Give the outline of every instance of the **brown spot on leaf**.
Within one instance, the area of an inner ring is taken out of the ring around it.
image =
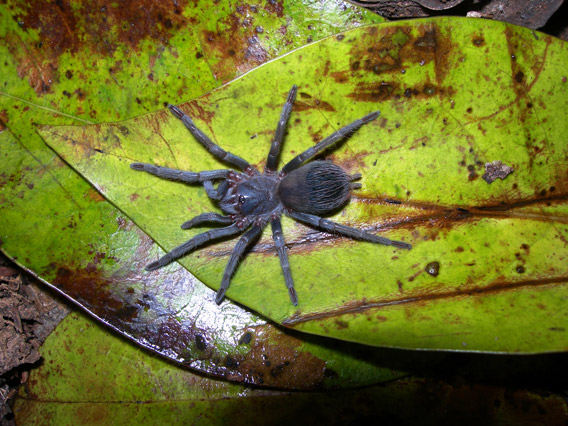
[[[69,1],[61,0],[56,3],[33,0],[21,4],[13,19],[21,23],[22,31],[37,32],[42,43],[28,43],[24,49],[13,47],[12,52],[18,59],[18,75],[22,78],[27,77],[30,85],[39,95],[49,92],[51,86],[59,76],[58,69],[59,56],[67,52],[72,54],[80,50],[93,52],[94,55],[111,56],[119,46],[126,45],[129,50],[136,50],[141,42],[148,39],[158,40],[164,44],[181,28],[187,25],[185,18],[177,12],[184,4],[173,7],[167,4],[148,0],[127,0],[119,3],[106,1],[98,2],[91,0],[72,5]],[[68,79],[74,77],[71,70],[60,73]],[[23,42],[19,39],[14,39],[10,45],[19,46]]]
[[[314,109],[324,111],[335,112],[336,110],[331,104],[321,99],[313,98],[309,95],[301,92],[301,97],[306,100],[298,101],[294,104],[294,111],[302,111]]]
[[[387,100],[399,89],[399,86],[393,82],[385,83],[387,82],[381,82],[379,83],[363,83],[359,85],[356,90],[348,95],[347,96],[358,101],[369,102],[379,102]]]
[[[6,125],[9,121],[9,118],[6,110],[0,110],[0,132],[6,129]]]
[[[264,6],[264,9],[269,12],[274,14],[278,17],[282,17],[284,12],[284,8],[283,3],[282,1],[272,0],[267,0],[267,1]]]
[[[131,321],[136,313],[130,308],[125,305],[124,302],[114,297],[109,290],[110,280],[100,279],[102,278],[96,266],[91,262],[83,269],[79,269],[61,266],[57,268],[55,264],[50,267],[56,269],[56,275],[52,283],[66,294],[83,304],[91,308],[98,307],[95,311],[99,315],[104,312],[109,316],[122,318],[122,320]],[[45,272],[51,275],[50,270]],[[125,309],[129,311],[127,315]]]
[[[250,382],[275,387],[288,387],[293,384],[297,384],[297,378],[302,377],[302,388],[313,389],[319,388],[325,377],[325,362],[308,352],[296,350],[295,347],[299,347],[302,342],[296,338],[281,332],[277,333],[272,329],[265,326],[259,326],[254,334],[258,336],[265,336],[261,339],[255,339],[249,352],[245,355],[235,359],[234,372],[227,375],[229,379]]]
[[[352,60],[349,72],[371,72],[378,75],[385,73],[398,73],[412,63],[419,63],[424,64],[433,60],[437,44],[436,35],[430,26],[420,26],[418,29],[419,35],[415,36],[412,27],[395,27],[382,30],[380,38],[377,34],[377,28],[371,26],[362,37],[364,42],[354,44],[350,53]],[[366,43],[365,37],[373,40]]]
[[[239,340],[239,345],[247,345],[251,342],[252,338],[252,333],[247,331],[245,334],[243,334]]]
[[[215,57],[214,71],[215,77],[221,80],[227,80],[234,77],[236,69],[239,73],[243,73],[265,62],[269,55],[257,36],[265,31],[259,31],[260,27],[253,25],[256,6],[241,4],[234,13],[225,18],[219,25],[223,30],[214,31],[206,30],[200,33],[199,37],[202,41],[203,49],[208,57]]]
[[[87,193],[86,194],[89,199],[96,202],[100,202],[105,201],[104,197],[98,192],[93,188],[91,186],[87,191]]]
[[[483,37],[477,36],[475,37],[474,37],[472,41],[474,46],[479,47],[481,47],[485,45],[485,40]]]
[[[207,348],[207,343],[205,339],[202,335],[198,334],[196,334],[195,337],[195,343],[197,350],[201,351],[205,351]]]

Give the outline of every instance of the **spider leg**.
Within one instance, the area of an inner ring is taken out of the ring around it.
[[[219,159],[235,166],[245,171],[251,167],[249,163],[244,159],[224,150],[216,144],[198,128],[196,127],[191,118],[177,107],[173,105],[168,105],[168,107],[173,114],[183,122],[193,136],[214,156]]]
[[[276,246],[282,269],[286,286],[288,289],[290,298],[293,304],[297,307],[298,300],[291,274],[290,266],[282,230],[280,218],[272,219],[271,225],[272,225],[273,238]]]
[[[288,212],[287,214],[292,218],[330,233],[334,233],[350,237],[356,239],[389,246],[394,246],[399,248],[410,249],[412,248],[411,244],[382,237],[366,232],[362,230],[339,224],[320,217],[315,215],[298,212]]]
[[[199,234],[183,244],[178,246],[156,261],[146,265],[145,269],[148,271],[152,271],[164,266],[176,260],[196,248],[206,243],[211,240],[220,238],[240,233],[244,230],[235,223],[235,224],[223,228],[215,229]]]
[[[334,133],[295,157],[282,168],[282,172],[288,173],[297,168],[309,159],[310,159],[336,142],[342,139],[362,126],[374,120],[381,114],[378,110],[365,116],[338,130]]]
[[[183,229],[189,229],[203,223],[207,223],[230,224],[234,221],[228,216],[224,216],[220,214],[211,212],[209,213],[205,213],[201,214],[182,224],[181,227]]]
[[[147,172],[161,178],[189,183],[194,183],[210,181],[218,179],[226,179],[231,171],[227,169],[210,171],[194,172],[185,171],[158,166],[146,163],[131,163],[130,167],[135,170]]]
[[[213,200],[218,200],[221,198],[218,193],[218,192],[213,185],[212,180],[208,180],[203,182],[203,185],[206,192],[209,198]]]
[[[266,164],[266,170],[272,171],[276,171],[281,144],[288,120],[292,110],[293,104],[295,100],[297,92],[297,86],[293,85],[290,91],[286,102],[283,107],[281,114],[271,145]]]
[[[221,303],[230,284],[230,281],[239,261],[247,247],[255,240],[262,231],[263,227],[255,224],[251,229],[246,232],[239,240],[233,250],[229,261],[225,269],[222,281],[215,300],[218,305]]]

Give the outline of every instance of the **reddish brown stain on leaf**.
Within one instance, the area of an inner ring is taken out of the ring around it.
[[[223,81],[234,75],[235,71],[243,73],[265,62],[268,57],[268,53],[262,45],[255,29],[252,24],[254,17],[243,20],[238,15],[234,14],[228,18],[230,22],[225,22],[228,28],[215,32],[208,30],[203,31],[200,37],[203,41],[204,50],[207,51],[208,57],[213,57],[217,63],[213,66],[213,70],[215,77]]]
[[[0,132],[6,129],[6,123],[8,123],[9,119],[6,110],[0,110]]]
[[[80,50],[89,51],[102,56],[112,56],[120,46],[126,46],[129,50],[137,49],[141,41],[149,39],[159,41],[164,44],[178,31],[187,25],[186,19],[180,14],[185,2],[178,2],[174,5],[146,0],[133,1],[129,0],[118,3],[105,0],[101,2],[90,0],[72,6],[69,1],[59,0],[54,3],[35,0],[20,4],[24,11],[13,16],[23,30],[29,32],[37,32],[40,42],[33,44],[26,44],[24,49],[13,47],[23,44],[20,39],[9,40],[8,46],[12,45],[11,52],[18,60],[18,74],[20,78],[27,78],[31,87],[40,95],[49,92],[51,85],[63,75],[70,80],[73,76],[71,69],[60,73],[58,69],[58,57],[66,52],[74,53]],[[112,74],[122,66],[118,63],[108,71]]]
[[[385,83],[387,82],[381,82],[377,83],[370,83],[360,84],[356,90],[347,96],[358,101],[369,102],[382,102],[392,97],[395,93],[400,91],[400,85],[396,84],[393,82]]]
[[[331,104],[325,101],[315,98],[311,97],[311,96],[304,93],[300,96],[306,100],[296,101],[293,108],[296,112],[314,109],[317,110],[327,111],[331,112],[335,112],[336,110]]]
[[[462,287],[448,291],[444,291],[449,287],[441,282],[421,292],[415,292],[406,294],[403,298],[373,301],[369,300],[351,302],[339,308],[327,311],[316,312],[304,315],[298,313],[282,321],[283,325],[293,327],[297,324],[310,321],[341,317],[342,315],[363,313],[371,310],[385,308],[389,306],[405,304],[417,305],[421,306],[436,300],[447,300],[465,297],[489,295],[513,290],[526,287],[537,287],[568,283],[568,276],[560,276],[560,277],[536,279],[530,280],[522,280],[514,282],[509,282],[498,280],[482,288],[476,287],[473,283],[469,282]],[[420,310],[406,310],[405,314],[412,315]]]
[[[91,50],[110,56],[117,48],[119,44],[125,44],[136,50],[141,40],[150,39],[166,42],[175,32],[187,24],[181,12],[185,4],[184,0],[173,5],[145,0],[127,0],[119,3],[108,1],[96,1],[88,0],[81,3],[79,8],[68,1],[59,0],[54,4],[50,2],[32,1],[21,5],[27,9],[15,17],[24,29],[33,29],[39,32],[41,39],[49,41],[49,47],[44,44],[39,47],[50,49],[49,55],[57,56],[66,51],[75,52],[82,48],[85,42],[91,44]]]
[[[184,354],[187,350],[188,346],[195,340],[195,332],[196,331],[184,326],[178,321],[172,317],[170,317],[162,323],[153,339],[153,343],[157,344],[160,349],[166,351],[172,350],[177,354]]]
[[[87,192],[86,196],[91,200],[96,202],[100,202],[105,201],[104,197],[97,191],[94,188],[90,187]]]
[[[200,102],[197,101],[193,101],[189,103],[183,105],[187,105],[189,110],[190,111],[185,112],[192,117],[200,120],[206,123],[209,127],[215,115],[214,108],[208,109],[204,108]],[[207,98],[206,94],[203,98]]]
[[[294,349],[303,343],[296,338],[283,333],[275,333],[272,329],[262,326],[256,328],[252,334],[261,338],[254,338],[251,342],[251,351],[238,360],[234,360],[234,375],[229,375],[229,379],[242,380],[246,377],[248,382],[267,386],[287,388],[298,382],[300,377],[303,384],[302,388],[309,389],[314,389],[320,386],[325,377],[325,362],[307,352]]]
[[[57,70],[56,64],[51,63],[45,64],[39,63],[33,58],[28,57],[20,59],[17,70],[18,77],[23,79],[27,77],[29,85],[33,88],[37,95],[41,95],[49,92]]]
[[[360,173],[367,168],[365,162],[365,158],[372,154],[369,152],[364,150],[360,150],[355,154],[350,152],[348,156],[344,158],[338,159],[336,154],[331,154],[328,156],[326,158],[341,166],[344,170],[350,174]]]
[[[415,87],[405,87],[396,81],[367,83],[362,84],[348,97],[367,102],[380,102],[391,98],[402,99],[417,96],[429,97],[434,96],[450,95],[456,91],[452,87],[446,88],[441,85],[449,71],[450,55],[455,50],[450,39],[440,36],[431,25],[417,26],[418,36],[414,33],[410,27],[396,27],[382,32],[379,39],[375,28],[370,28],[364,37],[375,37],[372,43],[356,43],[351,50],[351,61],[349,70],[332,73],[332,77],[339,82],[348,80],[355,73],[372,73],[379,76],[384,74],[405,73],[405,67],[417,65],[423,66],[433,61],[436,74],[436,83],[426,81]],[[373,47],[359,47],[369,45]]]
[[[108,289],[113,282],[106,279],[101,279],[94,264],[89,264],[83,269],[77,269],[70,266],[64,266],[58,267],[52,264],[51,268],[56,269],[56,276],[53,282],[59,289],[87,306],[96,307],[97,313],[106,313],[110,317],[115,316],[124,317],[123,312],[126,307],[123,302],[115,298]],[[130,314],[128,320],[132,320],[132,314]],[[51,273],[51,271],[46,271],[43,273]],[[127,310],[132,311],[132,308]]]
[[[266,4],[264,5],[264,9],[274,14],[278,17],[282,17],[283,15],[284,10],[283,3],[282,1],[272,0],[267,0]]]
[[[472,37],[472,44],[477,47],[482,47],[486,45],[485,40],[483,36],[481,35],[475,35],[473,36]]]

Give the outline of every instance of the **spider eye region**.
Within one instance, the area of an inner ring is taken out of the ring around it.
[[[263,175],[259,176],[258,175],[246,179],[236,186],[236,197],[235,208],[242,216],[257,216],[270,215],[280,208],[280,202],[276,196],[277,190],[277,179],[275,178]]]

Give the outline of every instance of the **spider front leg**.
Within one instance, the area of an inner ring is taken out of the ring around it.
[[[195,125],[190,117],[184,113],[177,107],[173,105],[168,105],[168,107],[175,116],[180,119],[194,137],[215,157],[222,161],[224,161],[237,167],[245,171],[251,169],[251,165],[244,159],[224,150],[216,144]]]
[[[390,246],[394,246],[399,248],[410,249],[412,248],[411,244],[382,237],[366,232],[362,230],[339,224],[312,214],[297,212],[288,212],[287,214],[291,217],[299,221],[323,230],[329,233],[334,233],[360,240]]]
[[[179,181],[186,183],[202,183],[207,194],[212,200],[219,200],[219,195],[213,184],[213,180],[217,180],[226,179],[231,170],[226,169],[209,171],[195,172],[191,172],[168,168],[146,163],[131,163],[130,167],[135,170],[141,171],[145,171],[158,177],[170,180]]]
[[[211,230],[197,235],[185,243],[178,246],[156,261],[146,265],[145,269],[148,271],[152,271],[167,265],[183,256],[198,247],[212,240],[236,234],[242,233],[244,229],[236,223],[235,223],[227,227]]]
[[[271,223],[272,227],[273,237],[280,261],[286,285],[288,289],[290,298],[293,304],[297,306],[298,302],[298,298],[294,287],[294,283],[291,274],[290,266],[284,240],[280,218],[272,219]]]
[[[184,222],[181,226],[182,229],[189,229],[196,226],[200,225],[204,223],[229,224],[234,222],[231,217],[222,215],[217,213],[209,212],[211,213],[204,213],[199,215],[188,221]]]
[[[161,178],[188,183],[202,183],[213,180],[226,179],[231,171],[227,169],[209,171],[195,172],[184,171],[155,165],[146,163],[131,163],[130,166],[133,170],[144,171]]]
[[[222,301],[229,286],[231,278],[236,268],[238,263],[247,247],[259,236],[264,226],[252,225],[254,226],[242,236],[232,251],[230,259],[226,267],[220,287],[217,293],[215,301],[219,305]]]

